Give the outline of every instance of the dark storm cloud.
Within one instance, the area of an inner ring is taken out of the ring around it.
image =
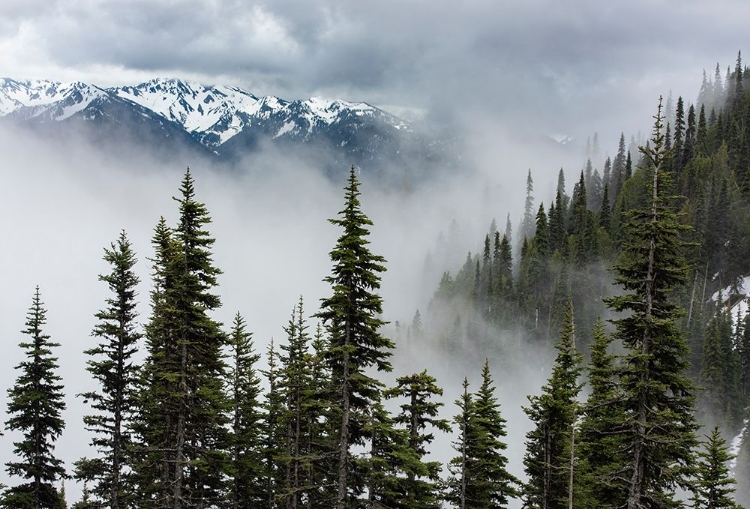
[[[96,82],[97,71],[105,85],[136,75],[165,75],[195,78],[205,82],[229,81],[258,93],[293,98],[321,95],[432,110],[443,115],[461,114],[464,119],[515,122],[552,131],[630,130],[646,126],[658,95],[673,91],[694,101],[703,67],[711,71],[717,60],[730,64],[744,40],[744,22],[750,14],[750,7],[742,0],[709,2],[694,0],[679,2],[648,0],[602,2],[535,0],[522,2],[469,0],[458,2],[413,1],[344,2],[336,0],[195,1],[98,0],[36,4],[16,1],[3,2],[0,47],[5,50],[6,72],[22,72],[29,61],[37,62],[32,71],[38,75],[46,68],[69,76],[79,70],[83,78]]]

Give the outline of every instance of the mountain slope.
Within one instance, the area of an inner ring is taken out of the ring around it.
[[[238,87],[204,86],[194,82],[171,79],[156,79],[134,86],[103,88],[78,82],[68,83],[41,80],[20,81],[0,79],[0,118],[52,132],[73,124],[98,142],[125,139],[156,147],[162,152],[178,148],[226,162],[237,162],[267,146],[274,146],[288,153],[292,151],[326,166],[368,165],[372,167],[409,166],[422,168],[423,164],[442,166],[456,166],[458,158],[455,153],[455,144],[421,134],[408,122],[366,103],[317,98],[289,101],[272,96],[259,97]]]

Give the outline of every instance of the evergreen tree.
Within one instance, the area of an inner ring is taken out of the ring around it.
[[[339,428],[338,464],[336,473],[337,509],[347,509],[359,487],[350,485],[352,445],[363,445],[366,439],[363,428],[367,420],[367,410],[381,399],[382,383],[370,376],[368,370],[373,367],[379,371],[390,371],[390,351],[395,345],[380,334],[379,329],[384,323],[379,317],[382,312],[382,299],[376,292],[380,286],[379,273],[385,270],[383,257],[372,253],[368,247],[368,227],[373,222],[360,210],[359,183],[352,166],[345,195],[345,207],[340,213],[340,219],[330,219],[331,224],[341,227],[343,231],[330,255],[333,265],[332,274],[324,280],[332,285],[333,295],[322,300],[319,316],[328,327],[330,339],[328,355],[330,360],[333,380],[340,398],[338,402]]]
[[[676,323],[682,312],[670,299],[670,293],[688,278],[681,252],[680,230],[684,230],[661,189],[668,188],[668,175],[662,169],[664,139],[660,99],[652,139],[653,145],[641,150],[649,166],[643,170],[651,173],[650,207],[632,212],[625,226],[627,236],[623,245],[623,254],[615,266],[616,280],[625,291],[624,295],[607,299],[609,306],[617,312],[626,312],[628,316],[615,320],[617,335],[627,349],[619,375],[623,406],[627,415],[626,428],[622,434],[623,443],[631,458],[623,475],[622,490],[628,492],[627,509],[650,507],[676,507],[672,492],[676,486],[687,486],[696,426],[693,414],[693,387],[686,375],[688,351],[684,335]]]
[[[535,427],[526,435],[526,452],[524,458],[524,469],[529,478],[524,491],[527,506],[552,509],[569,507],[569,503],[572,496],[572,479],[574,466],[572,462],[575,427],[578,412],[576,400],[581,387],[578,381],[582,356],[576,351],[572,304],[569,303],[560,339],[557,345],[558,352],[551,376],[539,396],[529,397],[530,406],[523,408]]]
[[[458,428],[459,436],[453,447],[459,455],[452,459],[449,465],[450,476],[447,483],[446,499],[461,509],[490,509],[507,507],[508,499],[517,497],[519,481],[506,470],[507,460],[504,454],[507,445],[503,440],[506,435],[505,422],[500,413],[499,406],[494,395],[494,387],[489,368],[489,364],[486,360],[482,372],[482,384],[478,392],[473,395],[468,392],[468,381],[464,379],[462,396],[456,401],[459,411],[454,420]]]
[[[62,434],[65,424],[61,414],[66,408],[60,375],[55,374],[59,366],[52,352],[60,344],[50,341],[50,336],[43,332],[42,328],[46,323],[46,313],[37,286],[22,333],[29,336],[29,340],[21,342],[19,346],[24,349],[26,358],[15,367],[20,373],[13,386],[8,391],[8,419],[5,423],[5,430],[22,433],[21,439],[13,444],[14,461],[5,462],[6,471],[11,478],[20,478],[24,481],[5,490],[0,501],[3,507],[11,509],[57,509],[63,501],[55,485],[58,480],[67,476],[63,462],[54,455],[55,442]]]
[[[530,168],[526,180],[526,195],[524,207],[524,213],[520,229],[518,242],[522,243],[524,238],[529,240],[533,238],[535,232],[534,209],[533,182]]]
[[[735,429],[741,422],[744,408],[744,404],[739,395],[740,371],[740,364],[733,347],[733,337],[732,318],[729,311],[724,309],[720,298],[713,316],[706,327],[703,344],[699,382],[702,389],[699,398],[699,407],[704,414],[702,422],[711,426],[717,425],[731,429]]]
[[[263,443],[262,449],[263,457],[266,506],[270,509],[281,507],[281,494],[284,487],[284,471],[282,459],[282,453],[286,446],[286,430],[283,426],[282,417],[284,410],[284,395],[281,390],[279,359],[279,354],[276,350],[274,341],[272,337],[266,352],[267,362],[267,370],[263,372],[268,384],[264,405],[265,410],[262,439]]]
[[[230,437],[231,477],[227,499],[230,509],[249,509],[263,505],[267,500],[266,495],[262,449],[263,415],[262,411],[260,379],[258,375],[256,366],[261,356],[255,352],[251,333],[247,331],[246,323],[243,317],[237,312],[228,336],[229,358],[229,366],[226,377],[226,389],[229,395],[231,407],[230,416],[231,432]]]
[[[576,482],[577,507],[595,508],[612,508],[621,507],[625,501],[625,493],[618,489],[613,483],[627,459],[623,454],[618,435],[625,418],[620,402],[615,371],[615,356],[607,352],[612,340],[607,334],[600,318],[595,324],[588,371],[589,395],[582,409],[582,418],[577,439],[578,445],[576,455],[580,461]]]
[[[99,281],[106,282],[112,295],[105,300],[106,308],[96,314],[98,322],[91,334],[100,341],[95,347],[84,352],[91,357],[87,364],[87,369],[101,389],[87,392],[82,395],[96,413],[84,416],[85,429],[94,434],[91,444],[100,453],[97,458],[89,459],[85,458],[76,463],[76,477],[94,483],[90,493],[96,501],[114,509],[127,506],[129,492],[126,474],[129,469],[131,446],[129,428],[137,408],[137,395],[139,368],[132,362],[142,335],[137,331],[136,290],[139,280],[134,271],[136,258],[129,240],[123,230],[115,244],[105,250],[104,258],[112,267],[111,273],[99,276]]]
[[[681,156],[684,142],[685,132],[685,118],[684,103],[681,95],[678,99],[675,117],[673,141],[674,163],[675,167],[674,170],[676,175],[679,175],[680,167],[682,160]]]
[[[378,401],[369,410],[369,416],[362,429],[369,439],[369,457],[360,456],[354,459],[353,473],[361,479],[360,485],[368,492],[366,507],[382,509],[419,507],[409,502],[405,489],[404,471],[414,472],[416,467],[424,467],[408,444],[408,431],[395,427],[395,421],[383,405],[382,401]],[[417,468],[420,474],[428,473],[422,468]]]
[[[152,294],[152,316],[147,328],[149,354],[146,364],[139,428],[143,461],[139,476],[143,485],[143,492],[150,493],[158,507],[182,508],[209,505],[223,501],[226,475],[230,467],[228,448],[228,418],[229,402],[223,391],[225,368],[222,352],[226,339],[217,322],[207,314],[220,306],[220,299],[212,290],[221,271],[213,265],[210,249],[215,241],[204,228],[211,221],[205,206],[195,200],[194,181],[188,168],[182,181],[178,201],[180,216],[178,225],[171,231],[161,220],[153,237],[157,253],[155,260],[155,288]]]
[[[697,452],[698,459],[696,467],[696,478],[694,482],[694,492],[692,500],[694,508],[719,509],[740,509],[740,506],[735,503],[733,495],[734,491],[734,480],[731,475],[728,464],[734,458],[729,452],[726,442],[721,436],[718,426],[715,426],[711,434],[706,436],[707,440],[704,444],[704,450]]]
[[[427,374],[426,370],[420,373],[397,378],[397,386],[385,392],[388,398],[407,398],[408,402],[400,405],[401,410],[395,418],[395,423],[404,427],[408,434],[408,446],[413,452],[413,461],[401,465],[406,477],[402,482],[403,499],[398,506],[413,509],[437,507],[439,496],[438,484],[441,464],[435,461],[425,461],[424,457],[428,454],[427,448],[436,438],[428,427],[449,433],[451,429],[447,420],[439,418],[439,410],[444,404],[430,400],[435,396],[442,396],[443,392],[436,384],[435,378]]]

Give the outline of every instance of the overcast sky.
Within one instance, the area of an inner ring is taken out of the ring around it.
[[[703,67],[711,73],[717,61],[731,65],[746,38],[746,22],[750,17],[750,2],[739,0],[658,0],[480,1],[390,0],[346,2],[333,0],[168,0],[155,2],[151,0],[4,0],[0,7],[0,68],[7,77],[79,80],[104,86],[134,84],[155,77],[193,78],[206,84],[235,84],[258,94],[294,99],[317,95],[364,101],[396,109],[406,107],[427,110],[439,116],[460,112],[473,119],[478,112],[492,119],[543,123],[550,132],[635,131],[648,123],[658,95],[671,91],[695,101]]]

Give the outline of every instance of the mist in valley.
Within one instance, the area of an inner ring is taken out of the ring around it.
[[[161,215],[172,225],[177,220],[177,205],[173,200],[189,160],[179,153],[170,161],[135,144],[128,150],[111,151],[73,135],[53,139],[30,131],[4,127],[0,147],[8,173],[0,191],[8,225],[0,263],[5,268],[1,332],[7,343],[0,364],[0,407],[7,405],[7,391],[19,373],[13,368],[22,360],[22,329],[36,284],[48,312],[45,330],[60,347],[56,348],[66,399],[66,429],[55,450],[71,470],[73,461],[92,452],[81,418],[90,410],[76,394],[97,389],[85,368],[88,358],[83,351],[96,345],[91,331],[109,290],[97,278],[111,270],[101,257],[123,229],[132,243],[138,258],[140,325],[148,321],[153,228]],[[401,376],[428,369],[445,391],[442,416],[452,418],[464,375],[476,390],[483,360],[489,356],[504,416],[508,421],[510,466],[520,476],[524,434],[529,424],[521,410],[526,394],[537,392],[548,375],[548,363],[540,362],[528,367],[514,356],[523,350],[522,339],[506,333],[498,335],[498,344],[514,345],[513,356],[498,355],[502,350],[466,352],[466,356],[447,355],[436,337],[415,342],[406,329],[418,309],[428,320],[430,303],[443,271],[457,271],[469,250],[478,253],[480,240],[493,219],[502,225],[509,214],[515,226],[520,221],[526,172],[531,165],[540,183],[551,181],[559,169],[560,151],[528,159],[529,146],[493,144],[492,154],[475,150],[464,171],[441,172],[410,186],[386,184],[379,174],[368,173],[367,166],[356,169],[362,182],[362,209],[375,222],[371,230],[372,251],[387,259],[381,290],[387,334],[396,342],[393,372],[382,377],[388,385]],[[336,181],[313,161],[268,148],[233,166],[191,165],[198,200],[206,204],[212,219],[208,229],[216,241],[213,251],[216,266],[222,270],[217,291],[223,302],[215,317],[227,328],[236,312],[241,312],[253,333],[256,351],[264,353],[272,337],[277,344],[287,336],[283,330],[300,295],[304,298],[307,317],[317,312],[320,299],[331,292],[324,280],[332,268],[328,255],[340,231],[326,220],[335,217],[342,206],[344,180]],[[450,436],[439,436],[431,453],[445,463],[454,455]],[[10,458],[15,433],[8,433],[0,446],[0,457]],[[69,501],[78,499],[80,485],[67,481]],[[398,176],[400,167],[385,170]],[[451,246],[444,243],[452,228]],[[530,358],[550,353],[533,351]],[[540,198],[553,192],[539,191]],[[308,318],[312,328],[317,320]]]

